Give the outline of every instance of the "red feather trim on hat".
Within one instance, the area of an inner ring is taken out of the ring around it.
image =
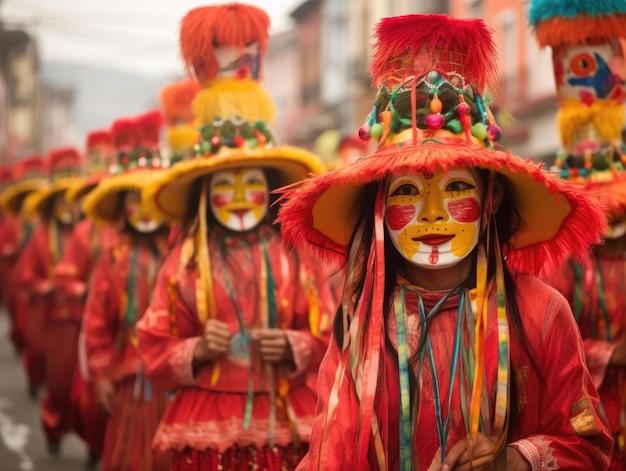
[[[159,149],[160,143],[161,132],[164,122],[162,113],[158,110],[154,110],[141,115],[137,118],[140,146],[155,150]]]
[[[434,69],[444,72],[456,72],[464,77],[467,84],[471,84],[481,91],[497,83],[497,54],[490,30],[481,19],[454,19],[444,15],[414,15],[385,18],[378,23],[374,35],[376,42],[369,70],[375,86],[392,86],[411,76],[421,76]]]
[[[224,5],[199,7],[190,11],[183,19],[181,23],[180,42],[181,54],[188,70],[202,70],[202,80],[209,80],[215,76],[218,70],[218,64],[214,55],[215,47],[236,47],[243,48],[253,42],[258,42],[262,54],[266,52],[269,35],[270,20],[266,12],[254,6],[233,3]]]
[[[114,147],[119,151],[125,151],[138,146],[139,140],[139,132],[137,120],[134,118],[122,118],[113,122],[111,126],[111,133]]]

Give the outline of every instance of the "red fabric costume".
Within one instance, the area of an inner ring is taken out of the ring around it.
[[[563,298],[536,278],[518,274],[515,278],[519,308],[522,315],[525,338],[511,343],[512,372],[515,376],[513,413],[507,442],[516,447],[526,458],[534,470],[577,469],[605,469],[608,464],[606,451],[610,448],[611,442],[594,411],[599,400],[581,360],[583,349],[567,304]],[[324,418],[328,408],[328,401],[341,354],[334,338],[320,368],[319,393],[322,400],[319,405],[318,418],[314,424],[309,454],[298,469],[350,470],[355,458],[354,453],[357,435],[354,417],[358,417],[359,404],[353,380],[347,375],[339,392],[339,399],[344,406],[338,410],[333,423],[326,433],[323,429]],[[420,413],[414,436],[420,469],[439,469],[442,463],[434,411],[432,372],[429,362],[425,362],[423,369],[423,392],[419,406]],[[450,365],[459,296],[446,300],[441,312],[434,319],[429,331],[436,365]],[[461,385],[457,374],[450,407],[442,403],[442,416],[450,417],[448,448],[466,435],[460,397]],[[490,328],[485,339],[488,405],[492,414],[497,361],[497,329]],[[414,331],[413,344],[408,344],[409,358],[415,350],[420,327],[416,296],[407,297],[407,329]],[[378,400],[375,407],[380,415],[386,410],[390,418],[390,430],[397,430],[398,402]],[[449,368],[438,372],[440,397],[448,397]],[[489,326],[495,326],[496,309],[496,293],[492,284],[490,291]],[[398,397],[398,377],[391,374],[386,386],[389,397]],[[428,312],[444,293],[424,292],[423,297]],[[388,469],[398,469],[397,443],[391,443]],[[398,371],[392,353],[386,351],[383,367],[389,372]],[[395,348],[396,326],[394,316],[390,315],[388,339]],[[465,349],[469,347],[467,331],[464,336]],[[417,374],[416,363],[411,366]]]
[[[103,229],[98,228],[90,221],[86,219],[77,224],[73,231],[71,241],[61,260],[55,270],[59,296],[71,309],[73,313],[81,323],[90,276],[94,265],[103,247],[107,247],[111,242],[114,231],[107,227]],[[98,404],[91,384],[81,370],[81,338],[79,343],[72,399],[79,413],[76,418],[75,429],[87,443],[90,449],[100,457],[103,447],[107,416]]]
[[[27,330],[26,347],[27,365],[30,379],[45,376],[46,395],[42,405],[42,421],[47,438],[51,442],[58,442],[63,434],[71,430],[74,414],[71,405],[71,390],[75,370],[77,341],[80,326],[79,319],[62,300],[57,294],[54,276],[54,267],[62,253],[68,248],[71,237],[71,227],[57,226],[53,220],[37,227],[21,256],[16,269],[17,278],[28,299],[28,309],[20,312],[28,317],[24,320]]]
[[[612,459],[611,470],[626,470],[625,442],[624,428],[626,423],[624,416],[626,408],[626,376],[623,369],[609,365],[613,352],[625,336],[626,316],[626,260],[625,256],[606,257],[590,253],[578,264],[570,263],[552,277],[550,283],[566,297],[572,307],[583,341],[587,363],[591,376],[600,396],[601,403],[615,440],[615,448]]]
[[[201,340],[204,329],[197,310],[195,288],[198,278],[193,262],[185,264],[184,246],[177,246],[168,257],[160,271],[153,299],[147,313],[138,325],[141,353],[149,376],[155,385],[165,388],[179,388],[162,421],[154,441],[158,449],[175,451],[186,458],[175,461],[174,469],[185,469],[185,460],[192,469],[227,469],[230,461],[246,455],[260,467],[282,462],[283,466],[293,468],[306,448],[296,444],[308,442],[316,403],[315,384],[316,371],[326,348],[330,316],[335,308],[320,263],[298,254],[282,244],[278,233],[267,227],[254,234],[229,237],[214,232],[209,235],[209,249],[213,261],[212,273],[217,319],[228,324],[233,335],[239,331],[238,314],[246,332],[258,326],[265,303],[259,277],[263,261],[258,236],[266,241],[274,282],[276,298],[280,313],[278,323],[285,332],[292,350],[295,367],[294,371],[273,370],[279,379],[278,391],[252,348],[250,361],[234,352],[201,368],[196,374],[192,370],[192,358],[195,345]],[[253,388],[251,421],[247,428],[243,426],[249,385]],[[279,399],[273,426],[270,396],[274,392]],[[273,441],[279,447],[273,452],[266,446]],[[232,343],[243,340],[242,336],[234,335]]]
[[[18,322],[17,313],[18,293],[16,287],[14,270],[19,252],[19,244],[20,227],[19,222],[14,216],[7,214],[2,214],[0,217],[0,278],[2,286],[1,291],[2,300],[10,316],[11,324],[10,338],[16,351],[21,351],[24,346],[24,329]]]
[[[154,388],[145,380],[136,345],[135,324],[147,307],[162,255],[162,248],[157,246],[156,236],[138,238],[127,235],[119,235],[117,240],[103,251],[95,267],[85,310],[84,327],[89,374],[93,382],[108,380],[114,382],[115,392],[113,412],[108,419],[102,459],[103,470],[168,470],[168,459],[162,456],[155,458],[150,448],[152,438],[166,405],[165,391]]]

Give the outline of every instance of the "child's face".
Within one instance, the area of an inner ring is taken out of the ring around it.
[[[160,219],[156,219],[146,214],[142,205],[140,192],[130,191],[125,194],[124,200],[125,212],[126,218],[130,226],[138,232],[146,234],[153,232],[160,228],[164,222]]]
[[[466,168],[452,168],[446,172],[439,170],[432,174],[405,172],[389,176],[386,200],[385,223],[392,242],[401,255],[416,266],[434,269],[448,268],[455,265],[468,256],[477,245],[480,235],[480,227],[482,210],[480,181],[477,174]]]
[[[64,193],[58,193],[54,198],[53,209],[53,213],[56,220],[63,224],[67,225],[71,225],[77,220],[77,216],[75,208],[72,204],[66,201]]]
[[[268,209],[269,191],[267,180],[263,171],[259,168],[243,168],[245,169],[229,170],[217,172],[211,177],[210,186],[210,208],[217,221],[225,227],[233,231],[242,232],[255,228],[265,217]]]

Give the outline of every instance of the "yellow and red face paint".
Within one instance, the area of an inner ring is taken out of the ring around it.
[[[141,196],[140,192],[130,191],[125,194],[124,203],[125,216],[130,226],[138,232],[146,234],[153,232],[160,228],[163,223],[163,221],[147,214],[141,200]]]
[[[56,220],[62,224],[69,225],[73,224],[78,218],[76,207],[70,203],[66,201],[64,193],[60,192],[54,196],[53,205],[53,214]]]
[[[210,188],[210,208],[217,221],[225,227],[233,231],[242,232],[253,229],[265,218],[268,209],[269,191],[267,180],[263,171],[259,168],[244,168],[246,169],[229,170],[217,172],[211,177]]]
[[[436,269],[454,266],[470,254],[477,244],[480,234],[481,206],[479,178],[472,171],[462,168],[454,168],[445,173],[441,169],[431,174],[407,172],[401,175],[390,175],[386,199],[385,222],[389,235],[394,245],[403,257],[418,266]]]

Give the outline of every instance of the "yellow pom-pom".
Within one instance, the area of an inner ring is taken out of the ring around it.
[[[190,125],[181,125],[167,129],[167,137],[169,148],[173,151],[184,151],[192,149],[199,140],[199,133],[195,127]]]
[[[222,79],[214,79],[196,97],[192,105],[194,114],[197,120],[197,124],[201,126],[210,123],[217,118],[227,119],[238,117],[252,122],[263,121],[271,125],[275,115],[275,107],[267,91],[262,88],[259,83],[252,80]]]

